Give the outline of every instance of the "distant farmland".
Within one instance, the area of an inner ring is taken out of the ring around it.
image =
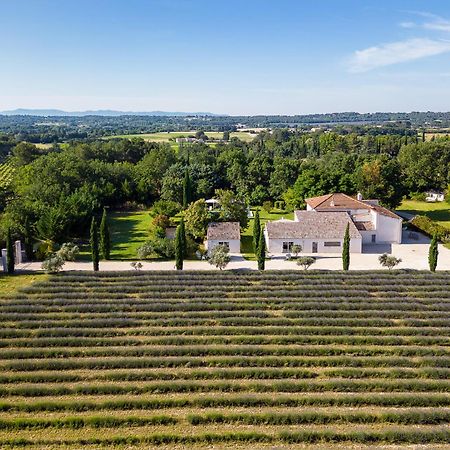
[[[179,137],[186,137],[195,135],[196,131],[187,131],[183,132],[162,132],[158,133],[136,134],[130,134],[109,136],[107,139],[122,138],[126,139],[139,138],[149,141],[156,142],[168,142],[175,139]],[[230,138],[235,137],[247,142],[251,141],[258,135],[253,133],[240,131],[236,132],[230,132]],[[211,139],[222,139],[223,135],[223,132],[206,132],[205,134]]]
[[[1,298],[0,401],[0,448],[88,449],[109,446],[146,449],[162,445],[166,448],[264,448],[335,448],[373,448],[378,445],[443,449],[449,441],[450,397],[450,273],[417,272],[335,273],[305,272],[165,272],[69,273],[52,277],[22,290],[17,296]]]

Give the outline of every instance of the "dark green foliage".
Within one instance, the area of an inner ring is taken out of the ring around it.
[[[90,240],[91,254],[93,265],[94,272],[99,270],[99,261],[100,257],[99,250],[99,235],[97,222],[94,216],[91,221],[90,236]]]
[[[105,260],[110,260],[110,246],[111,248],[110,234],[107,217],[106,209],[104,207],[100,227],[100,253]]]
[[[13,274],[15,269],[15,259],[14,242],[11,229],[9,228],[8,227],[7,236],[6,248],[7,252],[7,271],[9,274]]]
[[[347,224],[344,237],[343,247],[342,252],[342,256],[343,270],[347,271],[348,269],[349,271],[350,257],[350,241],[349,224]]]
[[[260,229],[259,240],[258,246],[257,248],[257,252],[258,270],[264,270],[265,268],[266,247],[264,234],[263,229]]]
[[[259,209],[257,209],[255,213],[253,227],[253,248],[255,255],[257,254],[258,250],[259,241],[261,232],[261,225],[260,220]]]
[[[410,222],[415,228],[431,237],[436,236],[438,240],[439,240],[445,243],[450,241],[450,231],[446,228],[430,219],[429,217],[421,215],[416,215]]]
[[[183,207],[185,210],[192,201],[193,201],[192,194],[192,186],[191,182],[188,168],[186,168],[185,171],[183,183]]]
[[[430,271],[435,272],[437,266],[439,250],[438,252],[438,241],[437,234],[434,234],[432,239],[430,243],[429,251],[428,260]]]
[[[183,221],[177,226],[176,230],[175,241],[175,254],[176,270],[183,270],[183,261],[185,257],[186,251],[186,239],[184,227],[184,223]]]
[[[23,233],[24,247],[25,253],[28,261],[32,261],[33,259],[33,243],[34,239],[33,238],[33,234],[30,220],[28,216],[28,215],[25,217]]]

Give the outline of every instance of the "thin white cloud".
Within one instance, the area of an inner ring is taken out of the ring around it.
[[[408,40],[393,42],[371,47],[361,50],[355,51],[349,62],[349,71],[355,73],[366,72],[378,68],[404,62],[411,61],[426,57],[445,53],[450,51],[450,41],[425,38],[414,38]]]
[[[416,23],[410,21],[400,22],[399,26],[403,28],[415,28],[417,26]]]
[[[431,22],[427,22],[423,24],[423,28],[430,30],[449,32],[450,32],[450,21],[444,20],[445,19],[441,19]]]

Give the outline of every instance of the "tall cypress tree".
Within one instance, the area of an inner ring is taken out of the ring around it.
[[[24,231],[23,235],[24,243],[24,248],[27,260],[30,261],[33,259],[33,243],[32,230],[29,218],[28,216],[25,217],[24,226]]]
[[[92,258],[94,272],[99,270],[99,235],[97,222],[94,216],[92,219],[90,231],[90,242]]]
[[[106,210],[104,207],[100,227],[100,252],[104,260],[110,260],[110,233],[107,218]]]
[[[263,230],[260,230],[259,238],[259,242],[257,248],[257,252],[258,270],[264,270],[265,268],[265,264],[266,248],[264,235]]]
[[[14,248],[14,244],[12,235],[11,230],[12,229],[8,228],[7,235],[7,271],[10,275],[14,273],[15,259]]]
[[[253,248],[255,255],[257,254],[258,250],[259,241],[261,232],[261,226],[260,222],[259,209],[257,209],[255,213],[254,221],[253,226]]]
[[[185,169],[185,174],[183,184],[183,208],[187,208],[187,207],[192,201],[192,189],[190,177],[188,168]]]
[[[432,239],[430,243],[429,251],[428,260],[430,271],[434,272],[436,270],[438,259],[438,243],[437,234],[434,234]]]
[[[178,225],[176,229],[175,242],[175,257],[176,269],[178,270],[182,270],[183,268],[184,252],[184,244],[183,229],[182,224]]]
[[[187,247],[186,232],[185,227],[184,218],[182,218],[179,224],[179,227],[181,228],[180,235],[181,233],[182,243],[183,258],[186,258],[187,254]]]
[[[345,232],[343,245],[342,254],[343,270],[347,271],[348,269],[349,271],[350,257],[350,239],[349,228],[349,224],[347,224]]]

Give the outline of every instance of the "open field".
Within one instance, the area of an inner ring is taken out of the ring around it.
[[[12,276],[0,274],[0,295],[5,296],[12,295],[16,293],[19,289],[24,288],[39,280],[40,281],[44,281],[48,276],[42,273],[36,272],[32,274],[15,274]]]
[[[105,139],[123,138],[128,139],[136,138],[140,138],[148,141],[157,142],[168,142],[175,139],[179,137],[186,137],[195,135],[196,131],[172,132],[149,133],[145,134],[131,134],[110,136]],[[256,136],[256,134],[247,132],[242,132],[239,131],[235,132],[231,132],[229,138],[236,137],[244,141],[249,142],[253,140]],[[223,135],[223,132],[206,132],[205,134],[212,139],[222,139]]]
[[[397,209],[398,211],[403,212],[409,213],[414,215],[419,214],[427,216],[434,221],[445,227],[450,229],[450,204],[445,201],[443,202],[429,202],[413,200],[404,200],[401,205]]]
[[[13,298],[1,298],[0,401],[0,447],[87,449],[104,447],[137,448],[184,448],[188,447],[219,448],[375,448],[374,444],[399,449],[411,444],[431,449],[444,448],[449,441],[450,397],[450,272],[378,272],[327,273],[313,272],[174,272],[76,273],[59,275],[31,285]]]

